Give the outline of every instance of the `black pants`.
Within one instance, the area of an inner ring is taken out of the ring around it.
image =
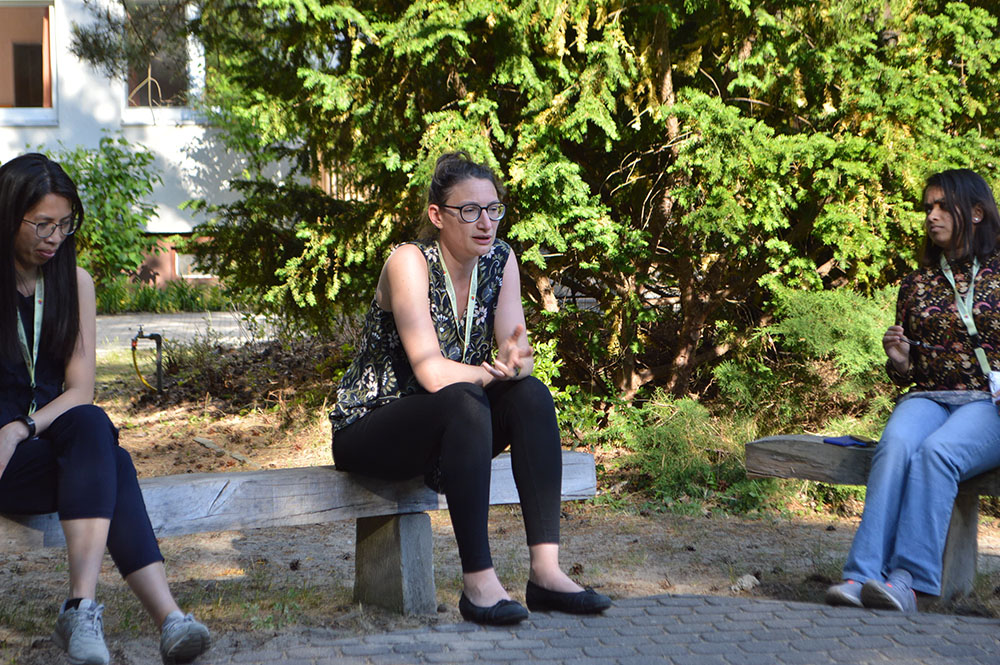
[[[487,536],[491,459],[510,446],[514,478],[520,499],[528,545],[558,543],[562,472],[560,441],[553,403],[548,388],[533,376],[522,380],[497,382],[485,390],[471,383],[452,384],[435,393],[424,393],[403,397],[377,409],[335,434],[332,448],[337,468],[392,480],[405,479],[439,470],[441,486],[447,500],[464,573],[493,568]]]
[[[59,519],[106,518],[111,520],[107,545],[112,558],[123,577],[152,563],[163,560],[147,513],[130,454],[118,445],[117,431],[103,410],[93,405],[81,405],[64,412],[38,437],[20,443],[0,479],[0,512],[20,514],[39,514],[58,512]]]

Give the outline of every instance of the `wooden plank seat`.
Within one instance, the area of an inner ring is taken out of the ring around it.
[[[404,482],[393,482],[337,471],[330,466],[240,472],[184,474],[143,479],[139,482],[153,527],[157,537],[281,526],[303,525],[355,519],[357,528],[354,591],[356,601],[407,613],[433,613],[437,607],[433,570],[430,518],[426,511],[448,508],[445,498],[426,487],[420,477]],[[39,547],[63,546],[65,542],[56,513],[43,515],[0,515],[0,551],[18,551]],[[586,499],[597,493],[594,457],[588,453],[563,451],[562,501]],[[493,460],[490,505],[519,503],[508,453]]]
[[[812,435],[780,435],[759,439],[746,444],[746,469],[750,477],[791,478],[811,480],[831,484],[866,485],[875,447],[846,447],[823,443],[823,437]],[[1000,469],[994,469],[960,484],[953,510],[942,563],[942,590],[939,602],[948,603],[970,592],[975,578],[977,553],[978,496],[1000,496]]]

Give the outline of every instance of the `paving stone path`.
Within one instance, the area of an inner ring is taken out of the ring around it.
[[[530,619],[512,628],[486,628],[467,623],[440,625],[420,629],[347,638],[317,628],[269,637],[225,636],[198,662],[207,665],[413,665],[429,663],[533,663],[551,665],[816,665],[820,664],[881,665],[997,665],[1000,661],[1000,620],[926,613],[910,615],[791,602],[738,598],[665,595],[621,600],[601,618],[535,613]]]

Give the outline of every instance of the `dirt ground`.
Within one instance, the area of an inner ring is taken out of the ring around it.
[[[837,578],[858,520],[808,514],[752,519],[706,514],[688,516],[646,510],[638,513],[627,499],[604,496],[595,501],[563,504],[561,560],[576,579],[616,598],[659,594],[740,595],[821,602],[825,587]],[[458,622],[460,568],[447,513],[432,514],[439,610],[435,616],[401,617],[352,603],[354,523],[192,535],[160,540],[171,585],[182,607],[210,625],[218,642],[262,640],[320,628],[348,634],[412,627],[430,622]],[[137,406],[135,401],[115,399],[115,380],[102,386],[103,404],[121,428],[121,444],[131,452],[141,477],[190,472],[330,464],[328,424],[320,417],[301,426],[289,423],[289,405],[234,414],[214,406],[212,400],[171,406]],[[64,549],[0,554],[0,664],[17,665],[65,662],[49,638],[58,607],[68,590]],[[107,556],[97,594],[105,606],[105,629],[115,664],[157,663],[155,630],[121,580]],[[527,555],[518,507],[500,506],[491,509],[491,541],[498,572],[515,598],[522,599],[527,573]],[[996,616],[1000,586],[1000,526],[985,520],[980,529],[980,574],[976,597],[947,610]]]

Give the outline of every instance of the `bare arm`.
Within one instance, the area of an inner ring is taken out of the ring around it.
[[[521,296],[519,273],[516,257],[511,251],[504,266],[503,283],[499,296],[494,323],[494,331],[498,352],[492,366],[484,363],[484,367],[495,379],[522,379],[530,375],[533,370],[533,350],[528,340]]]
[[[80,323],[78,340],[73,352],[65,367],[65,390],[56,398],[33,414],[37,432],[42,432],[58,417],[75,406],[93,403],[95,387],[96,365],[96,309],[94,284],[89,274],[78,267],[77,274]]]
[[[431,319],[428,294],[429,280],[426,261],[421,251],[415,245],[403,245],[394,251],[383,268],[376,294],[377,302],[382,308],[392,312],[408,360],[420,385],[429,392],[435,392],[448,385],[461,382],[467,382],[485,386],[491,381],[491,375],[483,367],[470,365],[450,360],[442,355],[434,325]]]

